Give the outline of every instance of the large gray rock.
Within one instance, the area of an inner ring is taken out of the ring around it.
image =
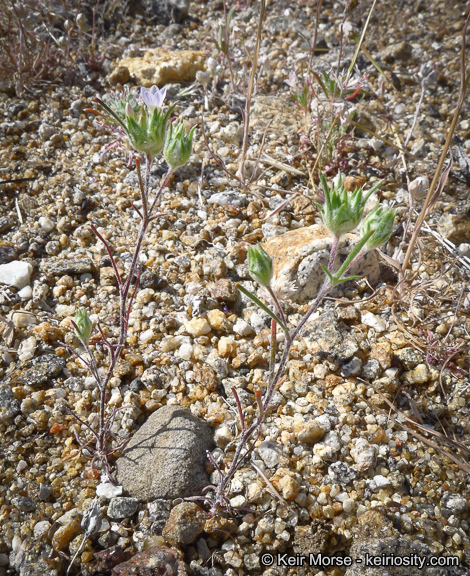
[[[46,259],[43,259],[40,264],[40,272],[57,276],[69,275],[71,274],[80,275],[84,273],[89,273],[94,271],[94,265],[91,259],[85,258],[62,259],[58,258],[50,258]]]
[[[325,278],[321,265],[327,266],[329,259],[332,242],[332,235],[325,226],[319,224],[294,230],[270,239],[264,247],[273,260],[274,276],[272,285],[277,295],[282,298],[288,298],[301,303],[315,298],[323,283]],[[369,282],[374,283],[379,279],[380,275],[378,259],[374,251],[370,251],[351,268],[347,275],[357,275],[368,278]],[[348,234],[341,238],[335,267],[336,271],[360,236],[355,234]]]
[[[333,311],[328,311],[311,323],[307,323],[307,326],[301,334],[307,346],[309,352],[316,356],[321,360],[327,360],[339,366],[341,366],[350,360],[359,349],[359,347],[353,335],[349,333],[345,326],[338,322],[337,314]]]
[[[50,383],[54,379],[59,377],[62,373],[65,366],[65,360],[52,354],[48,354],[37,358],[32,361],[32,367],[24,371],[19,379],[23,384],[31,386],[39,386]]]
[[[63,565],[62,559],[54,553],[53,549],[41,538],[36,539],[28,537],[22,542],[17,552],[10,553],[10,567],[16,569],[16,573],[20,576],[58,576],[63,573],[62,569]]]
[[[147,421],[136,433],[127,447],[117,461],[117,478],[126,493],[142,501],[152,500],[157,498],[172,499],[197,495],[210,482],[205,471],[206,452],[214,447],[212,432],[207,424],[182,407],[172,405],[163,407],[152,414]]]

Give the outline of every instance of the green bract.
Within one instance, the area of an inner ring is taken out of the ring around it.
[[[273,264],[271,258],[262,247],[260,243],[257,246],[248,248],[248,264],[249,272],[252,278],[261,285],[265,287],[269,287],[273,274]]]
[[[138,113],[141,107],[134,95],[126,86],[121,93],[111,93],[106,101],[106,105],[110,110],[106,110],[109,120],[114,123],[118,122],[119,125],[124,120],[126,115],[129,115],[130,111],[135,115]]]
[[[83,309],[78,309],[75,314],[75,329],[77,337],[84,343],[86,344],[89,342],[93,328],[93,324],[88,315],[87,311]]]
[[[175,128],[170,124],[164,148],[164,157],[168,164],[174,169],[184,165],[188,162],[192,152],[192,141],[194,133],[196,127],[194,126],[187,135],[185,131],[184,123],[180,122]]]
[[[160,108],[155,108],[151,113],[146,106],[142,106],[138,114],[134,116],[130,115],[126,115],[125,122],[125,130],[131,145],[136,151],[145,153],[153,158],[162,151],[165,143],[165,135],[169,119],[175,105],[172,105],[165,114]]]
[[[119,133],[128,140],[130,147],[139,152],[149,155],[152,159],[163,151],[168,122],[176,104],[172,104],[165,113],[159,106],[154,108],[138,102],[130,92],[126,91],[121,95],[114,95],[107,103],[97,97],[100,107]]]
[[[368,215],[364,220],[361,227],[361,233],[364,238],[370,231],[375,230],[365,244],[365,249],[370,250],[378,247],[385,243],[390,237],[393,230],[393,225],[396,211],[376,206]]]
[[[324,224],[337,238],[354,230],[360,223],[365,205],[370,196],[377,190],[381,182],[372,187],[364,198],[362,188],[355,190],[351,195],[342,184],[341,174],[339,174],[337,185],[330,191],[326,179],[321,173],[320,178],[325,197],[325,203],[322,205],[318,204]]]

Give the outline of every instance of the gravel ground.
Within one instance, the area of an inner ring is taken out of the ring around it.
[[[276,408],[266,421],[251,462],[235,474],[228,497],[235,514],[208,518],[195,503],[179,500],[204,475],[214,483],[218,476],[203,457],[206,447],[218,458],[230,459],[236,416],[231,388],[236,387],[250,417],[256,388],[264,385],[269,355],[269,318],[236,292],[237,281],[256,291],[246,265],[247,247],[321,223],[308,176],[316,155],[302,140],[303,118],[285,82],[292,70],[305,70],[308,54],[305,38],[313,33],[316,8],[307,1],[269,4],[259,58],[263,66],[254,100],[249,165],[252,170],[265,133],[265,153],[286,168],[268,163],[252,191],[244,193],[210,157],[200,129],[203,111],[209,145],[234,173],[243,135],[242,119],[227,74],[206,59],[205,69],[219,76],[204,93],[199,81],[190,95],[176,95],[193,83],[170,80],[168,100],[177,102],[175,114],[197,129],[192,159],[171,178],[160,205],[166,215],[152,225],[141,252],[142,279],[131,317],[126,349],[111,381],[107,406],[119,408],[112,429],[114,447],[144,430],[145,422],[162,407],[185,407],[203,422],[181,434],[174,430],[162,450],[182,448],[202,458],[167,456],[183,480],[163,480],[168,466],[150,463],[162,475],[147,493],[142,469],[123,472],[117,460],[121,490],[100,485],[101,528],[86,539],[79,524],[97,494],[99,482],[72,431],[85,432],[66,407],[88,422],[97,404],[97,388],[84,367],[58,343],[78,347],[70,322],[78,308],[83,308],[113,336],[118,334],[118,293],[108,255],[89,227],[91,222],[112,247],[122,272],[129,264],[140,221],[131,203],[138,200],[136,175],[122,149],[101,155],[112,138],[85,110],[93,101],[129,79],[119,62],[141,55],[139,47],[214,52],[210,39],[223,16],[222,2],[189,3],[188,16],[169,2],[155,20],[131,14],[107,36],[113,58],[77,86],[46,86],[18,97],[0,92],[0,180],[29,179],[21,183],[1,183],[0,290],[2,338],[0,400],[0,574],[65,574],[70,558],[78,551],[72,574],[119,574],[155,574],[148,566],[157,558],[168,573],[219,575],[357,574],[356,560],[371,555],[458,557],[458,568],[361,568],[361,574],[467,574],[470,563],[468,466],[464,452],[428,436],[462,462],[462,467],[393,422],[385,396],[408,418],[469,446],[468,286],[470,237],[468,194],[470,139],[467,102],[463,107],[450,177],[420,237],[420,256],[412,261],[415,280],[397,296],[395,271],[377,260],[375,284],[361,280],[345,285],[324,302],[292,349],[285,378],[275,395]],[[359,128],[328,176],[331,180],[340,166],[350,188],[383,179],[379,200],[398,208],[399,231],[386,248],[390,256],[398,245],[409,211],[404,168],[394,146],[407,138],[421,91],[419,72],[429,74],[424,100],[406,157],[408,179],[433,175],[457,100],[464,2],[412,1],[378,4],[367,30],[365,47],[387,76],[386,83],[362,52],[356,62],[361,76],[367,76],[366,94],[357,103],[356,121],[377,135]],[[340,46],[341,5],[323,2],[314,70],[335,69],[342,48],[341,67],[349,67],[356,45],[350,40]],[[256,32],[258,5],[241,4],[234,15],[233,66],[241,83]],[[297,325],[309,301],[291,296],[285,303],[290,327]],[[308,554],[355,559],[352,566],[308,566]],[[369,7],[360,5],[346,19],[361,32]],[[151,185],[155,190],[167,168],[162,160],[152,168]],[[300,194],[280,212],[266,217],[293,192]],[[132,473],[144,487],[134,495]]]

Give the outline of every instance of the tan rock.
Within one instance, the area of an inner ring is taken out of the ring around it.
[[[100,268],[100,282],[101,286],[112,286],[116,284],[116,278],[114,270],[112,267],[102,267],[104,268]]]
[[[293,430],[295,434],[298,441],[306,443],[311,446],[323,438],[325,434],[325,430],[323,428],[319,423],[314,420],[306,421],[300,420],[296,420],[293,424]]]
[[[34,314],[28,312],[16,311],[12,314],[13,325],[17,328],[24,328],[36,324],[36,318]]]
[[[276,473],[270,480],[273,485],[281,494],[286,500],[294,500],[300,492],[300,485],[295,478],[295,474],[291,471],[284,468],[280,468]]]
[[[119,69],[127,69],[132,79],[140,85],[149,88],[153,85],[161,87],[170,82],[191,82],[195,80],[197,71],[204,70],[206,58],[205,53],[201,51],[186,50],[182,51],[172,51],[161,48],[148,50],[143,57],[131,57],[125,58],[119,63],[119,67],[115,70],[116,74]]]
[[[228,329],[228,323],[225,314],[221,310],[215,309],[207,312],[207,319],[212,329],[220,331],[224,331]]]
[[[230,518],[226,518],[221,515],[219,515],[208,519],[205,523],[204,527],[204,531],[208,534],[217,539],[226,540],[232,533],[236,532],[237,528],[237,524],[234,520]]]
[[[80,530],[80,526],[81,518],[77,515],[70,523],[65,526],[61,526],[54,534],[52,540],[52,544],[53,548],[60,550],[64,550],[72,539]]]
[[[385,341],[383,342],[379,342],[373,345],[370,355],[370,358],[378,361],[381,367],[385,370],[391,367],[392,355],[391,344]]]
[[[60,328],[56,327],[51,324],[46,322],[42,322],[42,323],[35,327],[34,330],[35,333],[41,341],[54,341],[58,339],[63,339],[63,332]]]
[[[116,67],[108,77],[110,84],[115,85],[119,83],[123,84],[129,82],[130,78],[130,73],[128,67],[119,65],[120,66]]]
[[[236,342],[230,337],[221,337],[218,343],[218,350],[219,354],[223,357],[227,357],[236,354],[237,349]]]
[[[253,341],[253,345],[256,347],[261,347],[265,348],[269,346],[270,342],[270,338],[271,330],[267,328],[262,330],[261,330],[256,336]]]
[[[319,224],[290,231],[280,236],[272,238],[263,246],[273,260],[274,276],[272,286],[280,298],[289,298],[297,302],[304,302],[315,297],[323,283],[325,275],[321,268],[322,264],[327,266],[332,242],[332,235],[326,227],[320,224]],[[380,277],[378,260],[374,251],[369,251],[347,274],[354,275],[367,276],[370,282],[375,283]],[[358,240],[358,234],[347,234],[341,240],[335,267],[339,268],[340,259],[350,252],[351,248]]]
[[[235,302],[238,297],[238,291],[234,283],[228,279],[222,278],[216,282],[211,291],[213,297],[220,301],[225,302]]]
[[[193,319],[185,323],[185,329],[190,335],[194,337],[198,337],[206,334],[210,332],[211,328],[209,324],[205,318],[193,318]]]
[[[258,351],[256,351],[249,355],[248,359],[247,357],[247,362],[248,368],[252,369],[253,368],[259,364],[263,363],[264,361],[263,355]]]
[[[194,367],[194,378],[195,382],[199,384],[204,388],[210,392],[216,391],[218,384],[218,380],[215,371],[211,367],[206,364],[201,366],[197,364]]]
[[[205,515],[203,510],[193,502],[182,502],[172,509],[170,515],[162,533],[165,540],[173,546],[181,546],[189,544],[195,541],[198,536],[203,532],[205,521],[204,517]]]
[[[409,371],[404,373],[403,378],[411,384],[422,384],[427,382],[430,378],[430,373],[426,364],[418,364],[415,368]]]

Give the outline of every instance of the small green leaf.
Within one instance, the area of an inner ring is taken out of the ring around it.
[[[239,284],[236,284],[237,288],[244,294],[248,297],[256,304],[273,319],[274,319],[284,332],[288,338],[289,336],[289,332],[287,328],[275,313],[272,311],[247,289]]]
[[[335,281],[335,279],[330,272],[325,266],[321,264],[321,267],[325,273],[328,277],[330,281],[334,283]]]
[[[231,21],[234,13],[236,9],[236,6],[233,6],[230,10],[227,16],[227,29],[231,28],[230,27]]]
[[[115,121],[119,123],[124,130],[128,133],[128,129],[126,125],[123,122],[109,106],[103,101],[100,98],[96,97],[95,99],[99,104]]]
[[[355,280],[361,277],[357,275],[355,276],[351,276],[339,279],[338,281],[337,279],[337,284],[344,282],[350,281],[351,280]]]

